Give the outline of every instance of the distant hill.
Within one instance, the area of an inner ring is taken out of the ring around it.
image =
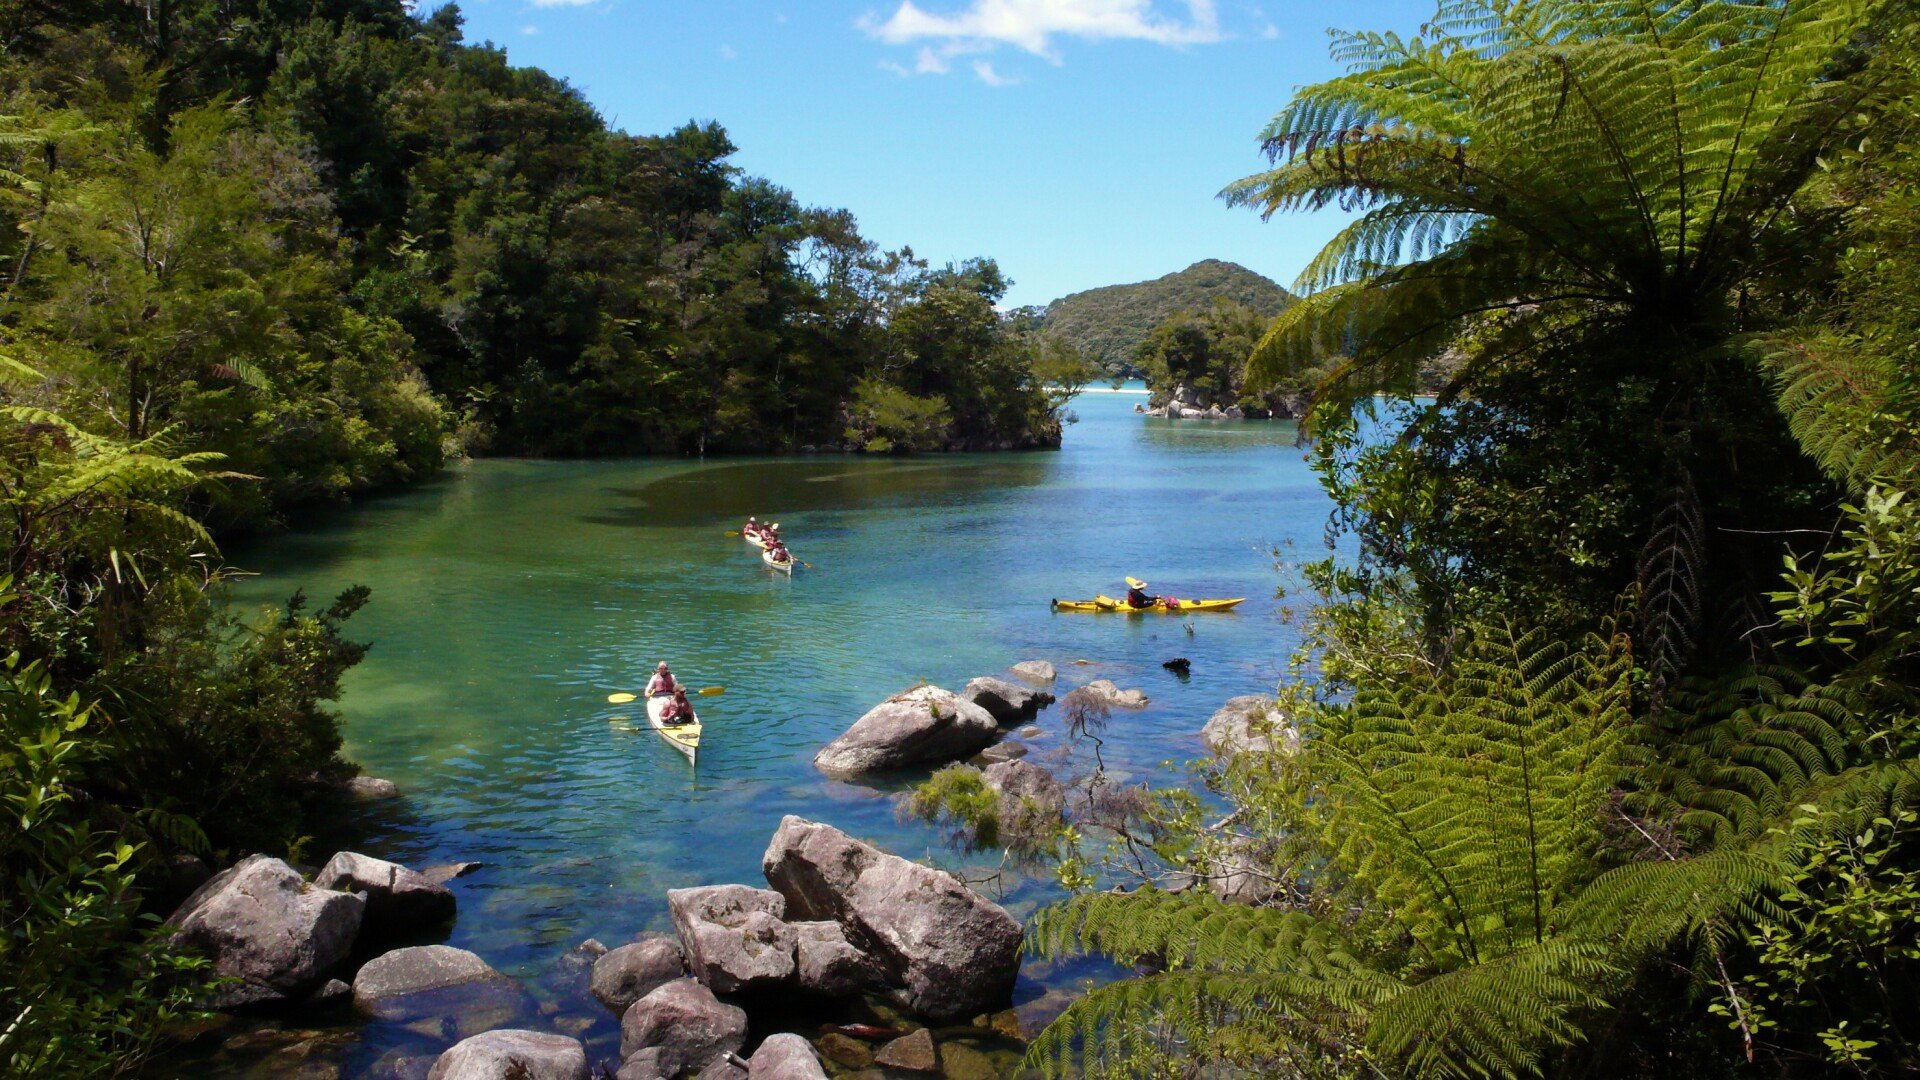
[[[1209,304],[1216,297],[1225,296],[1268,314],[1277,314],[1295,299],[1288,291],[1266,277],[1234,263],[1211,259],[1198,262],[1183,270],[1150,281],[1091,289],[1058,299],[1046,307],[1042,325],[1114,368],[1130,367],[1136,347],[1157,324],[1176,312]]]

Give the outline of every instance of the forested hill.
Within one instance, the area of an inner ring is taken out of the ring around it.
[[[1102,287],[1068,295],[1046,306],[1042,326],[1107,366],[1132,368],[1137,348],[1160,323],[1181,312],[1206,308],[1218,297],[1232,300],[1267,316],[1276,315],[1294,300],[1290,293],[1270,279],[1234,263],[1211,259],[1198,262],[1180,271],[1150,281]]]
[[[170,430],[169,446],[225,454],[228,469],[260,479],[221,485],[201,510],[219,525],[261,520],[296,502],[332,499],[436,469],[445,453],[596,454],[768,451],[848,444],[871,450],[1051,445],[1058,442],[1054,366],[1072,359],[994,311],[1008,283],[987,258],[939,268],[867,241],[849,211],[809,206],[784,188],[729,165],[735,146],[716,122],[645,136],[612,130],[572,86],[540,70],[510,66],[502,49],[465,43],[455,4],[416,17],[404,0],[175,0],[164,2],[0,2],[0,324],[14,357],[45,378],[0,387],[6,401],[55,410],[82,429],[137,441]]]

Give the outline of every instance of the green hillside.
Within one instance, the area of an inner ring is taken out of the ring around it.
[[[1110,366],[1132,366],[1135,350],[1157,325],[1174,313],[1208,306],[1215,297],[1226,297],[1272,316],[1294,301],[1292,295],[1270,279],[1234,263],[1211,259],[1198,262],[1183,270],[1150,281],[1102,287],[1072,294],[1052,302],[1045,310],[1044,326]]]

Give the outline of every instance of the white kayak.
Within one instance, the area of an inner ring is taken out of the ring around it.
[[[666,742],[687,757],[691,763],[696,760],[703,728],[696,712],[693,719],[683,724],[668,724],[662,715],[666,705],[673,699],[668,695],[656,695],[647,700],[647,710],[649,723]]]
[[[762,550],[762,559],[765,564],[774,569],[791,575],[794,568],[794,561],[791,556],[785,561],[776,560],[770,550]]]
[[[743,532],[743,537],[748,544],[764,551],[767,545],[761,535],[755,532]]]

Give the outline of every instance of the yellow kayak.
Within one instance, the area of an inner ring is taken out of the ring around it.
[[[690,761],[695,761],[702,733],[702,726],[696,713],[694,719],[687,723],[675,725],[667,724],[662,717],[662,713],[671,696],[657,695],[648,699],[647,708],[649,723],[668,744],[686,756]]]
[[[1132,614],[1150,613],[1177,614],[1196,612],[1228,610],[1244,602],[1244,598],[1188,600],[1173,600],[1142,608],[1129,607],[1124,601],[1101,595],[1090,601],[1066,601],[1055,599],[1050,602],[1055,611],[1088,612],[1122,612]]]

